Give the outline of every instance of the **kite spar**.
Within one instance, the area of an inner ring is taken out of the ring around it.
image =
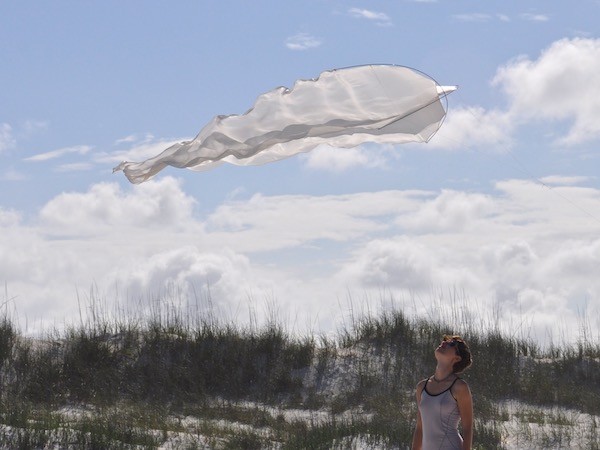
[[[174,144],[156,156],[141,162],[123,162],[114,168],[113,172],[122,170],[134,185],[144,182],[168,166],[201,171],[210,169],[224,162],[239,165],[258,165],[283,159],[302,152],[307,152],[322,144],[340,148],[351,148],[367,142],[394,144],[413,142],[427,142],[439,129],[446,113],[442,100],[448,94],[456,90],[457,86],[441,86],[425,74],[403,66],[385,65],[366,65],[323,72],[317,79],[296,81],[292,89],[280,87],[259,96],[252,108],[242,115],[215,116],[193,140]]]

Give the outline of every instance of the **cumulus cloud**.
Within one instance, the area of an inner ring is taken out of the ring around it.
[[[0,207],[0,226],[4,228],[12,227],[17,226],[20,222],[21,218],[21,214],[17,211],[10,209],[4,209]]]
[[[573,121],[566,136],[560,137],[557,141],[563,144],[576,144],[600,138],[600,123],[596,119],[600,113],[600,79],[596,76],[600,69],[600,39],[578,39],[562,39],[554,43],[543,52],[536,61],[524,56],[518,58],[501,67],[494,78],[493,84],[500,87],[508,96],[510,104],[508,113],[515,122],[550,120]]]
[[[515,228],[514,233],[530,232],[543,236],[560,230],[562,239],[569,238],[581,225],[585,228],[598,223],[600,219],[600,212],[598,208],[598,189],[575,186],[549,186],[533,180],[505,180],[494,183],[496,188],[502,195],[501,199],[503,211],[502,216],[498,218],[508,224],[529,225],[523,228],[523,232]],[[546,221],[555,221],[564,225],[564,227],[550,228],[546,227]]]
[[[368,243],[356,253],[354,260],[348,264],[338,276],[362,285],[368,288],[400,288],[416,291],[425,291],[439,284],[438,279],[441,273],[438,263],[439,257],[432,255],[431,248],[407,238],[386,240],[375,240]]]
[[[177,228],[183,227],[189,223],[195,201],[181,191],[180,182],[169,176],[161,179],[144,184],[129,192],[123,192],[117,183],[101,183],[94,185],[86,192],[67,192],[60,194],[47,203],[40,211],[40,218],[45,228],[61,235],[75,235],[93,233],[106,233],[115,227],[132,226],[155,228],[170,226]]]
[[[341,172],[353,168],[383,168],[387,167],[386,146],[381,146],[368,149],[364,146],[347,149],[339,149],[323,145],[318,147],[306,154],[302,155],[307,160],[307,167],[314,169],[335,172]]]
[[[261,281],[253,272],[249,259],[245,256],[226,249],[220,252],[207,252],[193,246],[185,246],[153,254],[148,259],[139,259],[127,266],[119,266],[107,278],[114,278],[121,291],[125,292],[128,298],[144,298],[153,297],[182,300],[183,304],[178,306],[190,307],[195,301],[207,307],[206,301],[209,296],[212,303],[212,307],[216,308],[215,313],[229,315],[243,304],[251,290],[250,286],[254,284],[253,289],[260,287]]]
[[[493,202],[488,196],[447,190],[443,190],[440,194],[431,200],[422,203],[420,209],[413,214],[399,217],[396,223],[406,229],[417,230],[421,232],[441,231],[450,232],[465,232],[476,229],[481,226],[483,221],[495,210]]]
[[[318,330],[332,331],[341,296],[364,293],[368,302],[383,290],[392,298],[416,298],[426,311],[440,311],[431,290],[446,289],[464,293],[469,308],[492,314],[496,310],[506,325],[514,312],[533,321],[538,338],[557,322],[576,334],[578,316],[600,312],[600,259],[600,192],[594,178],[581,176],[573,170],[562,174],[555,164],[536,181],[513,179],[493,180],[481,190],[395,190],[329,195],[287,195],[245,194],[244,176],[225,188],[235,192],[218,205],[200,207],[181,181],[165,175],[134,187],[115,182],[93,183],[81,191],[65,191],[49,199],[38,209],[31,205],[24,211],[0,207],[0,282],[22,321],[32,327],[38,322],[61,323],[78,314],[78,295],[93,286],[108,304],[114,297],[134,308],[143,300],[150,309],[159,299],[179,295],[184,307],[192,307],[197,299],[208,295],[220,313],[238,316],[250,300],[269,298],[288,311],[300,310]],[[522,56],[503,64],[493,78],[492,85],[504,96],[505,106],[456,105],[450,95],[451,108],[443,126],[427,148],[509,148],[520,129],[540,123],[553,131],[552,142],[571,146],[600,139],[600,39],[565,39],[555,42],[538,55]],[[186,138],[157,140],[151,135],[130,135],[114,140],[116,151],[95,151],[89,146],[66,147],[28,157],[30,163],[62,162],[61,170],[83,170],[100,163],[109,168],[124,160],[143,160]],[[336,172],[357,168],[387,169],[393,155],[383,146],[350,149],[318,149],[303,156],[309,168]],[[15,140],[46,125],[32,122],[15,131],[9,124],[0,124],[0,156],[17,147]],[[291,50],[305,50],[322,46],[321,39],[304,32],[288,38],[284,44]],[[371,24],[392,24],[385,12],[345,7],[344,12]],[[508,15],[467,14],[454,17],[463,21],[509,21]],[[4,164],[2,179],[22,179],[19,171]],[[544,151],[548,137],[539,133],[534,145]],[[548,16],[520,16],[525,20],[547,21]],[[423,177],[438,176],[423,168]],[[398,172],[398,186],[405,181]]]
[[[375,233],[388,227],[388,224],[378,222],[378,216],[389,214],[389,209],[399,209],[403,203],[408,204],[412,202],[408,195],[400,194],[381,197],[376,194],[364,193],[362,194],[318,197],[310,196],[281,196],[271,197],[256,195],[245,201],[233,201],[221,206],[206,219],[206,230],[214,236],[227,235],[230,245],[235,248],[243,248],[250,251],[279,249],[302,246],[314,241],[327,240],[342,242],[351,240],[367,233]]]
[[[600,305],[596,300],[600,292],[600,279],[591,274],[600,270],[600,242],[594,230],[598,222],[573,209],[569,210],[550,191],[550,203],[544,199],[546,193],[533,183],[511,180],[502,184],[499,194],[475,199],[484,205],[459,220],[446,220],[447,226],[438,226],[449,211],[431,206],[448,202],[448,197],[457,197],[464,206],[469,195],[461,192],[450,194],[444,192],[419,204],[414,211],[398,214],[395,224],[399,226],[403,234],[372,240],[357,246],[336,275],[336,281],[358,292],[384,290],[399,298],[408,298],[429,305],[425,310],[437,307],[431,297],[442,291],[460,292],[466,308],[479,314],[491,314],[494,309],[499,314],[496,325],[510,326],[516,322],[529,321],[530,333],[542,341],[557,330],[556,323],[561,323],[560,333],[575,337],[580,313],[587,311],[597,311]],[[593,206],[588,204],[591,212],[598,213],[600,209],[599,193],[595,190]],[[419,223],[413,216],[422,218],[423,228],[407,229],[406,224]],[[578,195],[574,188],[566,188],[564,195]],[[444,301],[457,301],[451,296]],[[442,314],[440,318],[450,319]]]
[[[461,149],[470,148],[505,148],[511,145],[514,123],[506,112],[498,110],[487,110],[481,107],[459,107],[450,110],[443,125],[432,140],[427,144],[433,148]]]
[[[567,125],[566,134],[560,134],[561,127],[552,127],[551,143],[569,146],[590,142],[600,138],[600,122],[596,119],[600,114],[600,79],[596,75],[600,70],[600,39],[561,39],[544,50],[536,60],[523,55],[500,67],[492,80],[492,86],[499,88],[506,95],[507,108],[486,109],[478,106],[452,106],[443,125],[429,145],[438,148],[458,149],[475,147],[486,148],[506,148],[511,146],[514,133],[521,127],[551,122]]]
[[[507,303],[511,304],[517,301],[519,293],[524,289],[529,291],[533,287],[538,287],[531,277],[540,258],[528,242],[517,238],[516,240],[510,240],[494,245],[488,244],[482,249],[481,256],[482,265],[480,271],[486,274],[495,273],[491,286],[494,297],[502,304]]]
[[[576,330],[577,312],[599,310],[600,286],[600,243],[597,232],[600,214],[600,190],[569,184],[578,180],[556,180],[553,188],[525,180],[503,180],[496,183],[492,192],[485,194],[453,190],[431,191],[398,190],[338,195],[254,195],[246,199],[233,197],[203,216],[197,216],[195,200],[184,192],[182,182],[166,176],[123,191],[116,183],[97,183],[83,193],[65,192],[47,202],[33,222],[16,210],[0,210],[0,271],[19,312],[31,324],[43,321],[67,320],[77,308],[77,296],[92,285],[107,303],[118,297],[125,308],[155,308],[157,303],[177,300],[177,306],[193,308],[209,297],[217,312],[228,317],[247,317],[248,304],[269,298],[283,311],[320,330],[332,331],[339,312],[339,299],[349,292],[378,298],[383,290],[395,299],[416,298],[424,311],[438,310],[436,289],[455,290],[468,299],[468,307],[489,315],[495,308],[506,325],[517,311],[533,321],[539,338],[555,319]],[[256,316],[265,318],[267,314],[257,305]],[[589,307],[581,304],[583,298],[590,300]],[[578,208],[564,199],[575,199]]]

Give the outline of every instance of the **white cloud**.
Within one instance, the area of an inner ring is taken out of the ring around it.
[[[543,269],[545,271],[544,278],[565,276],[572,280],[577,280],[580,286],[585,286],[587,280],[595,278],[598,273],[597,271],[600,266],[600,240],[590,243],[586,243],[575,239],[572,239],[561,244],[553,254],[545,263]],[[589,291],[588,295],[593,294]],[[590,288],[594,283],[592,282]]]
[[[5,123],[0,123],[0,154],[10,149],[14,148],[16,141],[14,137],[12,128],[9,124]]]
[[[46,121],[34,120],[28,120],[23,123],[20,131],[26,136],[28,137],[47,130],[49,125]]]
[[[307,166],[312,169],[336,172],[341,172],[355,167],[370,168],[385,168],[387,162],[385,146],[381,146],[376,149],[374,148],[368,149],[362,146],[348,149],[333,148],[325,145],[323,145],[316,148],[307,154],[303,155],[307,162]]]
[[[505,149],[512,146],[513,136],[519,127],[538,125],[549,127],[549,137],[552,143],[570,146],[600,139],[600,121],[596,120],[600,113],[600,78],[595,75],[600,72],[600,39],[562,39],[552,44],[534,61],[522,55],[499,68],[492,81],[492,85],[500,88],[507,97],[507,109],[487,109],[477,106],[455,106],[450,108],[445,121],[435,137],[429,142],[429,146],[435,148],[462,149],[466,148]],[[566,133],[561,134],[561,128],[550,122],[560,122],[568,127]]]
[[[136,134],[132,134],[116,140],[115,144],[119,145],[120,144],[127,144],[138,143],[138,145],[144,143],[149,143],[154,140],[154,136],[151,134],[146,134],[142,136]]]
[[[0,175],[0,179],[4,181],[21,181],[27,179],[27,177],[22,173],[18,171],[13,167],[7,167]]]
[[[21,220],[21,215],[18,211],[8,209],[4,209],[0,207],[0,227],[8,227],[12,228],[13,227],[18,226]]]
[[[220,315],[245,318],[250,303],[270,298],[282,311],[321,330],[334,325],[340,313],[338,300],[349,292],[377,299],[383,290],[396,299],[417,298],[424,312],[435,306],[434,290],[457,289],[485,315],[496,302],[504,320],[511,320],[511,311],[530,311],[540,334],[552,318],[565,317],[565,326],[575,323],[582,298],[590,299],[589,308],[600,308],[600,285],[600,241],[597,234],[598,222],[563,199],[573,199],[579,206],[600,218],[600,190],[564,185],[552,189],[524,180],[499,181],[493,194],[455,191],[392,191],[326,196],[253,196],[248,199],[229,200],[204,217],[196,217],[194,200],[185,194],[179,181],[166,176],[123,191],[114,183],[96,184],[85,193],[64,193],[49,201],[40,211],[38,220],[28,224],[18,211],[0,210],[0,267],[11,298],[18,298],[17,310],[32,324],[44,319],[35,315],[42,310],[46,320],[67,317],[76,309],[77,293],[96,285],[98,295],[110,302],[117,297],[124,307],[135,309],[146,298],[145,308],[154,301],[176,296],[182,307],[194,307],[193,303],[209,295]]]
[[[415,291],[425,291],[439,284],[437,279],[441,272],[438,266],[439,256],[435,256],[427,246],[408,238],[385,240],[375,240],[368,243],[356,253],[352,259],[337,276],[367,288],[400,288]]]
[[[188,140],[190,138],[185,138],[174,140],[155,140],[150,134],[139,142],[133,135],[119,140],[118,143],[127,144],[133,144],[133,146],[127,149],[110,152],[98,152],[93,155],[94,162],[100,163],[113,164],[115,165],[123,161],[142,161],[155,156],[176,143]]]
[[[524,13],[520,15],[521,19],[528,21],[537,22],[545,22],[549,20],[548,16],[544,14]]]
[[[220,252],[207,252],[193,246],[185,246],[153,254],[148,259],[139,259],[130,266],[118,267],[112,274],[120,289],[127,293],[127,297],[134,298],[161,297],[178,295],[184,304],[179,306],[190,306],[196,295],[204,298],[209,295],[218,313],[227,315],[238,308],[247,297],[251,285],[254,284],[254,290],[260,285],[260,280],[256,281],[256,276],[247,257],[226,249]]]
[[[510,116],[505,112],[497,110],[486,110],[481,107],[457,107],[450,110],[442,126],[428,145],[434,148],[461,149],[470,148],[491,148],[496,147],[505,148],[511,145],[512,133],[514,126]]]
[[[412,214],[399,217],[396,223],[404,228],[421,232],[466,232],[479,228],[483,222],[495,209],[493,202],[489,197],[479,194],[470,194],[463,192],[444,190],[433,199],[422,203],[419,209]]]
[[[75,163],[65,164],[59,165],[56,169],[56,171],[61,172],[75,172],[91,170],[93,168],[93,164],[89,163],[81,162],[83,163]]]
[[[457,20],[467,22],[487,22],[494,17],[489,14],[483,13],[465,13],[463,14],[456,14],[451,17]]]
[[[597,311],[599,307],[600,279],[592,274],[600,271],[600,242],[595,231],[598,222],[574,209],[566,208],[559,198],[530,182],[505,181],[503,188],[511,196],[490,196],[482,199],[486,206],[462,217],[469,226],[460,226],[461,221],[446,220],[445,215],[457,216],[453,209],[432,209],[430,205],[444,203],[446,192],[417,206],[414,211],[401,214],[396,220],[404,234],[370,241],[358,247],[337,274],[336,281],[348,285],[350,290],[361,292],[368,290],[384,290],[405,301],[427,304],[421,311],[429,313],[435,305],[431,298],[441,292],[459,292],[460,300],[473,299],[465,307],[472,312],[476,310],[480,319],[497,310],[501,322],[494,325],[509,326],[516,321],[530,320],[531,334],[543,341],[549,333],[564,333],[570,340],[575,336],[580,315],[586,311]],[[405,225],[416,215],[426,219],[423,228],[406,229]],[[596,190],[592,195],[595,199],[589,210],[597,214],[600,210],[600,193]],[[467,205],[467,193],[456,192],[455,197],[464,199],[458,205]],[[576,196],[578,191],[566,188],[565,195]],[[437,226],[437,222],[445,220],[453,226]],[[551,324],[561,323],[560,330]],[[581,299],[590,301],[586,306]],[[544,198],[549,194],[551,202]],[[450,319],[442,314],[441,319]]]
[[[298,33],[298,34],[288,37],[285,42],[286,47],[291,50],[305,50],[318,47],[322,44],[321,40],[307,33]]]
[[[140,226],[146,228],[157,228],[169,226],[179,230],[191,221],[192,210],[195,203],[193,199],[182,192],[178,181],[169,177],[165,177],[136,187],[130,192],[122,192],[117,183],[101,183],[92,186],[87,193],[72,192],[62,193],[47,203],[40,211],[40,216],[46,229],[61,235],[74,235],[92,233],[106,233],[114,227]]]
[[[584,176],[573,176],[553,175],[542,177],[539,179],[542,183],[550,185],[575,185],[584,183],[590,180],[590,177]]]
[[[495,277],[487,278],[491,281],[490,288],[494,296],[499,302],[512,304],[517,301],[519,293],[525,289],[538,288],[537,284],[532,278],[532,274],[539,262],[540,258],[527,240],[522,240],[516,238],[493,244],[488,243],[482,249],[480,256],[482,264],[479,271],[486,274],[495,273]]]
[[[438,311],[436,292],[455,289],[483,314],[492,314],[494,305],[505,325],[520,318],[513,315],[523,313],[540,339],[554,320],[575,331],[581,311],[600,311],[600,242],[597,231],[600,220],[600,190],[588,186],[591,178],[555,173],[541,177],[539,182],[524,180],[499,180],[487,194],[457,190],[427,191],[391,191],[319,196],[302,195],[270,196],[257,194],[245,199],[242,191],[199,218],[195,199],[186,193],[180,180],[163,176],[137,186],[119,187],[119,183],[99,183],[82,192],[65,192],[51,199],[40,209],[36,220],[24,222],[25,213],[0,209],[0,271],[19,312],[30,324],[66,317],[76,309],[77,293],[95,284],[102,295],[134,308],[140,298],[180,296],[183,307],[192,307],[196,297],[210,296],[220,315],[241,316],[252,300],[272,299],[286,314],[294,311],[318,329],[332,330],[339,315],[339,298],[351,293],[365,294],[367,302],[383,290],[396,299],[414,299],[419,312]],[[430,146],[448,148],[510,146],[517,127],[539,120],[573,121],[567,135],[575,143],[585,128],[589,139],[600,132],[586,114],[598,115],[600,107],[592,94],[599,84],[588,74],[598,68],[596,40],[557,41],[535,61],[522,57],[501,68],[493,82],[507,93],[507,110],[455,106]],[[320,148],[304,156],[309,167],[339,171],[357,167],[385,167],[391,156],[384,146],[349,149]],[[92,162],[115,163],[125,159],[142,160],[173,144],[132,136],[120,140],[129,150],[91,155]],[[76,147],[35,156],[38,161],[89,152]]]
[[[455,20],[465,22],[479,22],[481,23],[496,20],[503,22],[510,22],[511,20],[510,16],[501,13],[493,14],[473,12],[469,13],[455,14],[452,16]],[[545,22],[550,20],[549,16],[544,14],[526,13],[521,13],[518,18],[526,21],[537,22]]]
[[[382,198],[375,194],[365,193],[363,194],[319,197],[307,196],[281,196],[271,197],[256,195],[245,201],[235,201],[220,206],[206,221],[207,232],[216,237],[227,236],[227,240],[233,248],[251,251],[272,250],[302,246],[314,241],[327,240],[342,242],[351,240],[369,232],[373,233],[385,229],[388,225],[377,221],[377,216],[389,214],[389,209],[401,208],[402,203],[412,203],[411,197],[401,195]]]
[[[573,121],[567,135],[559,138],[557,142],[568,145],[572,145],[600,138],[600,122],[596,120],[600,113],[600,79],[597,75],[600,71],[600,39],[564,39],[554,43],[542,53],[536,61],[523,56],[510,62],[499,69],[493,81],[495,85],[500,86],[509,97],[510,105],[509,113],[514,122],[532,122],[548,120]]]
[[[25,161],[38,162],[47,161],[53,159],[59,158],[69,154],[86,155],[93,147],[86,145],[81,145],[79,146],[68,147],[35,155],[24,159]]]
[[[392,24],[391,19],[386,13],[353,7],[348,11],[353,17],[365,19],[373,21],[378,25],[383,26],[389,26]]]

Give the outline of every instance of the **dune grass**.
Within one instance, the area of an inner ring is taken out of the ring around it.
[[[433,350],[442,335],[460,332],[469,343],[474,355],[474,366],[464,375],[473,390],[476,417],[474,448],[487,450],[505,448],[516,439],[521,448],[561,448],[600,448],[597,425],[600,414],[600,344],[588,341],[542,348],[531,340],[505,335],[495,327],[476,326],[476,322],[463,323],[460,330],[438,321],[407,317],[402,311],[395,310],[357,318],[335,338],[293,336],[274,321],[261,328],[246,328],[200,316],[185,321],[178,312],[156,314],[144,320],[107,320],[100,315],[60,332],[52,331],[41,339],[26,338],[7,316],[0,320],[0,448],[36,449],[41,448],[119,449],[139,448],[226,449],[321,449],[338,448],[409,449],[415,418],[414,385],[434,370]]]

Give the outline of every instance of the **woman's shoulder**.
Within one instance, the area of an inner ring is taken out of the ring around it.
[[[429,378],[426,378],[421,380],[417,383],[417,387],[421,387],[426,384],[429,380]]]
[[[458,394],[465,393],[469,393],[470,389],[468,383],[463,379],[459,377],[458,376],[452,386],[452,392]]]
[[[455,386],[459,386],[466,387],[468,388],[468,384],[466,380],[458,376],[457,377],[454,384]]]
[[[425,386],[429,380],[429,378],[425,378],[418,382],[416,388],[418,391],[422,391]]]
[[[416,393],[417,401],[420,402],[421,397],[422,393],[425,389],[427,383],[429,379],[427,378],[418,382],[416,388]]]

